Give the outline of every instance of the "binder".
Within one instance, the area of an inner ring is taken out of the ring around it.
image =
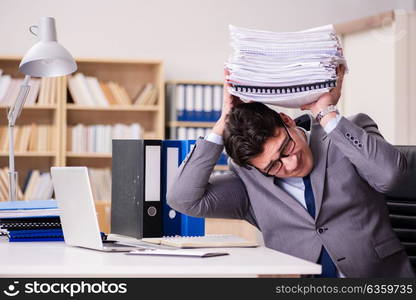
[[[186,85],[185,88],[185,110],[184,117],[185,117],[184,121],[194,121],[195,108],[194,95],[194,86],[192,85]]]
[[[225,149],[221,154],[219,160],[217,161],[217,165],[227,165],[228,156],[227,155],[225,151]]]
[[[179,140],[186,140],[187,138],[187,128],[185,127],[177,127],[177,133],[176,138]]]
[[[205,233],[205,219],[196,217],[188,216],[182,214],[181,227],[181,231],[180,236],[203,236]],[[186,159],[188,154],[192,152],[194,145],[195,147],[196,140],[182,140],[182,146],[180,160],[180,164]]]
[[[195,144],[195,140],[164,140],[162,145],[162,187],[163,215],[163,236],[176,236],[174,235],[186,236],[194,235],[195,236],[202,236],[205,232],[205,220],[202,218],[191,217],[176,211],[167,204],[166,196],[171,186],[173,180],[180,165]]]
[[[194,139],[197,139],[201,137],[203,137],[204,139],[205,135],[205,128],[203,128],[199,127],[201,128],[196,128],[196,138]]]
[[[197,121],[202,122],[206,120],[204,120],[203,109],[203,87],[200,85],[195,85],[194,88],[195,101],[194,114],[194,121]]]
[[[186,136],[187,138],[185,139],[192,140],[197,138],[196,135],[196,128],[190,127],[188,127],[187,130]]]
[[[29,230],[38,229],[56,229],[61,228],[61,224],[59,216],[51,217],[33,217],[11,218],[0,218],[0,228],[9,231]]]
[[[132,140],[113,140],[112,161],[112,192],[111,223],[112,233],[138,238],[149,237],[158,237],[163,235],[162,218],[161,189],[161,140]]]
[[[205,121],[213,121],[213,115],[212,117],[213,107],[213,95],[212,91],[213,87],[210,85],[205,85],[203,91],[203,105],[204,105],[203,109],[203,113],[204,117],[203,117]]]
[[[213,95],[213,108],[212,121],[216,121],[220,118],[221,114],[222,105],[223,101],[223,88],[224,87],[216,85],[218,86],[214,86]]]
[[[162,143],[162,188],[162,199],[163,229],[163,235],[168,236],[180,234],[181,230],[181,213],[177,212],[167,204],[167,200],[166,196],[172,184],[173,179],[175,176],[179,165],[181,153],[182,142],[178,140],[164,140]]]
[[[177,120],[180,121],[185,121],[186,118],[185,113],[185,86],[180,84],[178,84],[175,89],[176,97],[175,96],[176,102],[175,100],[176,104]],[[175,120],[175,118],[174,118],[171,120]]]
[[[10,231],[8,234],[9,238],[9,242],[20,242],[41,241],[64,241],[64,238],[62,229],[44,229],[42,230],[36,229],[34,230],[26,230]]]

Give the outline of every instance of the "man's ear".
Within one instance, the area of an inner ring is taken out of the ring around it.
[[[281,112],[279,114],[284,123],[289,127],[295,127],[296,125],[295,121],[292,118]]]

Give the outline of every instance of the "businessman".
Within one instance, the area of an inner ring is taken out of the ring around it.
[[[222,114],[208,137],[198,140],[193,150],[182,164],[168,194],[168,204],[175,209],[186,214],[199,217],[230,218],[243,219],[256,226],[261,232],[267,247],[323,265],[321,277],[414,277],[408,257],[391,227],[383,193],[388,192],[406,169],[406,158],[391,145],[384,140],[373,120],[362,113],[347,119],[340,115],[336,108],[340,95],[344,70],[340,67],[337,87],[324,94],[315,102],[302,108],[310,110],[312,115],[302,122],[305,129],[296,125],[294,120],[283,113],[279,114],[260,103],[237,103],[225,88]],[[230,157],[229,166],[230,171],[222,175],[209,177],[224,147]]]

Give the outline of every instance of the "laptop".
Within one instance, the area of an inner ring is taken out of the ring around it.
[[[103,241],[99,227],[91,188],[88,173],[87,167],[51,167],[51,174],[55,195],[60,211],[61,224],[64,236],[64,240],[67,245],[80,247],[109,252],[129,252],[135,249],[148,249],[148,246],[129,245],[116,241]]]

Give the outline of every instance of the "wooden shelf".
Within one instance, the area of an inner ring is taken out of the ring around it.
[[[110,153],[79,153],[67,152],[66,155],[67,158],[84,158],[103,159],[110,159],[112,158],[112,154]]]
[[[61,78],[61,84],[54,87],[57,92],[54,97],[56,98],[54,105],[25,105],[16,125],[23,126],[30,125],[34,123],[38,125],[48,125],[52,129],[53,151],[15,153],[16,159],[16,167],[19,171],[19,176],[25,177],[30,170],[39,170],[45,172],[49,171],[51,166],[87,166],[91,168],[111,168],[112,153],[71,153],[71,127],[81,124],[86,126],[123,124],[128,125],[139,123],[144,133],[155,139],[165,139],[165,89],[163,60],[154,60],[98,58],[76,58],[78,68],[77,72],[82,73],[86,76],[96,77],[99,81],[104,83],[113,82],[123,87],[126,91],[130,99],[136,99],[146,84],[151,83],[158,90],[156,105],[114,105],[106,107],[100,107],[80,106],[73,103],[68,87],[68,77]],[[19,71],[19,65],[22,58],[15,56],[0,56],[0,68],[6,74],[16,78],[22,79],[23,75]],[[109,228],[108,203],[101,203],[96,206],[101,209],[100,227]],[[9,106],[0,106],[0,127],[7,127],[7,122],[6,112]],[[0,168],[8,167],[8,152],[0,152]],[[37,149],[50,149],[42,147]]]
[[[25,105],[23,108],[23,110],[53,110],[57,108],[57,105],[55,104],[53,105]],[[0,110],[7,110],[8,108],[8,106],[0,106]]]
[[[170,127],[199,127],[210,128],[212,127],[217,123],[213,122],[204,122],[182,121],[172,121],[167,125]]]
[[[56,153],[55,152],[51,152],[47,151],[49,152],[15,152],[15,157],[54,157]],[[10,153],[6,152],[0,152],[0,157],[8,157]]]
[[[67,104],[67,109],[69,112],[72,111],[92,111],[90,112],[97,111],[117,111],[130,112],[128,111],[135,112],[142,112],[140,111],[147,112],[155,112],[159,111],[159,106],[155,105],[139,106],[132,105],[128,106],[123,106],[115,105],[106,107],[86,106],[81,106],[73,104]]]
[[[178,84],[185,85],[223,85],[224,83],[225,82],[217,81],[196,81],[178,80],[174,80],[166,82],[167,84],[180,85]]]

